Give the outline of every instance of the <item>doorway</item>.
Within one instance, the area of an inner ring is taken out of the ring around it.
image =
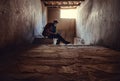
[[[52,22],[54,19],[57,19],[59,22],[57,26],[57,32],[61,34],[63,37],[64,38],[72,43],[74,43],[74,39],[76,36],[76,19],[74,18],[68,18],[65,15],[65,13],[63,13],[64,16],[62,16],[62,15],[61,11],[64,9],[58,8],[48,8],[48,22]],[[68,13],[68,16],[69,17],[72,17],[72,16],[70,16],[70,13]],[[70,9],[65,9],[68,10]],[[66,17],[65,19],[64,17],[65,17]],[[72,14],[73,15],[75,14]]]

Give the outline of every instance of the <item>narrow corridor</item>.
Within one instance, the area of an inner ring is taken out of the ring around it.
[[[119,38],[120,32],[120,0],[0,0],[0,81],[120,81],[120,36]],[[54,35],[59,33],[65,40],[70,42],[75,45],[55,45],[55,41],[52,39],[48,39],[50,35]],[[47,23],[52,23],[47,34],[49,36],[43,36],[43,32],[45,29]],[[59,23],[57,24],[53,23],[56,19]]]
[[[9,52],[9,54],[2,54],[2,56],[0,58],[0,81],[120,81],[120,59],[120,52],[106,48],[102,47],[84,46],[76,46],[68,45],[70,46],[65,46],[59,45],[61,46],[47,45],[38,45],[40,46],[35,46],[31,48],[27,49],[25,48],[24,47],[22,51],[17,51]]]

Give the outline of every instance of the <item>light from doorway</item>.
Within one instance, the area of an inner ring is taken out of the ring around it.
[[[61,9],[60,12],[60,18],[75,19],[76,19],[77,15],[77,10],[75,9]]]

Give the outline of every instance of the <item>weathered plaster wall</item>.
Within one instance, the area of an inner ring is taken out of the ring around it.
[[[47,23],[47,17],[48,13],[47,15],[48,11],[47,13],[47,8],[43,3],[42,6],[42,22],[44,27]]]
[[[43,28],[41,27],[43,27],[42,22],[42,8],[41,1],[39,0],[0,0],[0,48],[3,47],[11,45],[14,46],[12,45],[17,45],[19,44],[32,42],[34,38],[34,36],[40,34]]]
[[[43,35],[42,34],[43,28],[42,17],[43,19],[42,15],[43,17],[42,12],[42,2],[39,0],[31,0],[33,6],[33,10],[32,8],[31,13],[32,11],[34,15],[34,18],[33,16],[35,25],[34,28],[35,26],[34,33],[35,37]],[[33,11],[34,11],[35,12],[33,12]]]
[[[57,19],[59,22],[57,26],[57,32],[58,30],[59,34],[60,32],[63,37],[64,38],[72,43],[74,42],[74,38],[76,35],[75,26],[76,28],[76,23],[75,19],[66,19],[62,18],[64,19],[60,18],[60,8],[48,8],[48,22],[53,22],[54,19]]]
[[[120,32],[120,5],[119,7],[120,0],[84,0],[86,1],[82,3],[80,7],[78,7],[78,11],[77,28],[77,36],[81,38],[86,42],[84,43],[88,45],[91,44],[95,44],[93,45],[97,44],[107,46],[114,48],[120,48],[120,36],[119,38]]]

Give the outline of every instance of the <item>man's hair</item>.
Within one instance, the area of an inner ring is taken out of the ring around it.
[[[52,21],[55,23],[60,23],[56,20]]]

